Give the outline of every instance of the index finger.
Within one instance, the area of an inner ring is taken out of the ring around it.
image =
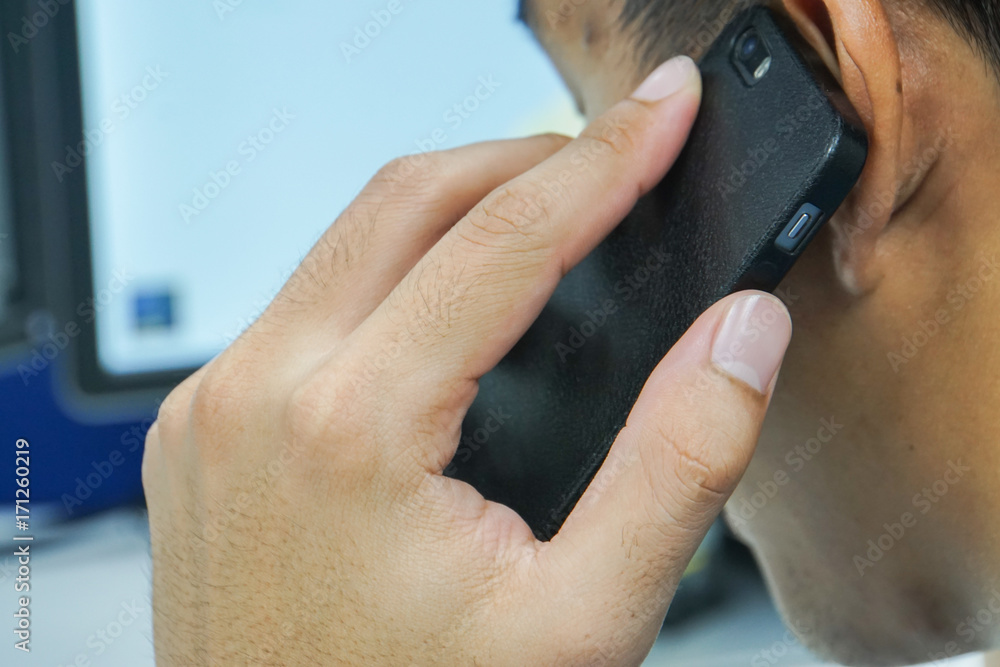
[[[457,396],[468,397],[460,383],[474,382],[500,361],[538,315],[564,275],[587,254],[624,218],[639,198],[659,182],[680,153],[697,112],[701,89],[697,67],[689,58],[679,57],[660,66],[633,94],[593,122],[578,138],[536,167],[491,193],[440,240],[357,331],[355,343],[375,355],[381,342],[405,336],[408,350],[383,371],[386,389],[403,386],[409,395],[420,395],[427,404],[447,409]]]

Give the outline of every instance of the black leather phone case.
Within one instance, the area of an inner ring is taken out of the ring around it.
[[[603,243],[565,277],[534,325],[495,369],[481,379],[479,394],[467,415],[457,453],[445,473],[473,484],[487,498],[507,505],[519,513],[541,540],[553,537],[596,473],[652,370],[700,314],[725,295],[744,287],[773,291],[823,220],[841,204],[863,169],[867,148],[865,133],[842,92],[784,17],[760,7],[741,14],[727,27],[701,61],[704,90],[703,103],[686,148],[665,180],[643,200]],[[738,38],[753,25],[773,53],[769,72],[754,85],[749,85],[735,67],[733,55]],[[787,253],[776,246],[808,205],[823,213],[809,229],[800,229],[796,250]]]

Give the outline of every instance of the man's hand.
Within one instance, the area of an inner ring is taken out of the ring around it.
[[[456,451],[462,418],[476,393],[478,379],[495,365],[531,325],[564,274],[595,247],[669,168],[684,144],[700,99],[700,80],[691,61],[682,58],[663,65],[635,94],[612,109],[574,140],[553,136],[483,144],[396,161],[381,171],[322,238],[264,315],[232,346],[176,389],[166,400],[148,437],[142,472],[149,506],[154,566],[155,646],[160,664],[478,664],[482,665],[635,664],[646,656],[687,563],[749,461],[791,328],[787,313],[775,298],[757,293],[731,296],[705,313],[652,374],[601,471],[555,539],[541,544],[514,511],[484,500],[472,487],[440,475]]]

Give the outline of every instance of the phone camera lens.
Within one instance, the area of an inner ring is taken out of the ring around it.
[[[751,33],[749,33],[744,35],[738,48],[740,58],[744,60],[750,59],[756,51],[759,44],[759,40],[757,36]]]
[[[772,54],[767,42],[754,26],[743,32],[736,41],[732,56],[733,63],[748,85],[755,85],[766,76],[772,65]]]

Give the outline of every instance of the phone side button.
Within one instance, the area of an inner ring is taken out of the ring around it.
[[[805,241],[809,239],[822,220],[824,214],[821,210],[810,204],[804,204],[792,217],[775,242],[776,247],[786,253],[795,254],[802,246]]]

